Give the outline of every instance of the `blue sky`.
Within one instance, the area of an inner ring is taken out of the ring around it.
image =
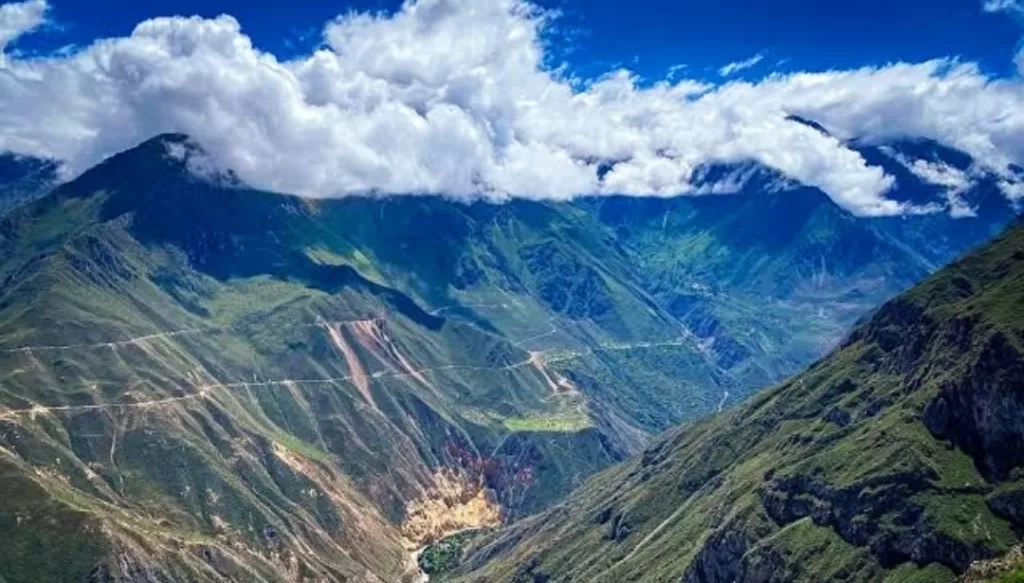
[[[567,61],[578,75],[596,76],[616,66],[625,66],[649,78],[661,77],[668,68],[681,62],[690,65],[689,76],[712,76],[721,65],[763,53],[765,60],[745,73],[756,76],[770,70],[819,70],[881,64],[900,60],[914,62],[951,55],[979,63],[989,75],[1013,74],[1012,57],[1022,29],[1007,14],[984,12],[980,0],[859,0],[845,3],[832,0],[630,0],[588,0],[584,1],[544,0],[538,4],[562,11],[556,26],[567,35],[554,57]],[[223,13],[234,15],[257,46],[283,57],[308,50],[319,43],[322,25],[332,17],[353,10],[395,11],[400,3],[393,0],[360,0],[349,2],[298,0],[274,3],[243,0],[53,0],[52,15],[58,25],[23,40],[24,49],[49,49],[70,44],[84,45],[98,37],[126,36],[138,22],[154,16],[195,14],[210,17]]]

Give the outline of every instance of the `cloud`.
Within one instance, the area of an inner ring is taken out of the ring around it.
[[[1007,12],[1019,15],[1024,15],[1024,1],[1020,0],[984,0],[983,5],[983,9],[987,12]]]
[[[764,54],[757,54],[745,60],[730,63],[724,66],[719,69],[719,74],[724,77],[728,77],[734,75],[734,74],[753,67],[762,62],[764,58]]]
[[[910,160],[890,150],[889,154],[918,178],[927,183],[939,186],[944,188],[947,205],[950,215],[957,218],[971,217],[976,216],[976,211],[964,200],[963,195],[976,185],[969,171],[964,171],[940,161],[934,161],[922,159]]]
[[[989,79],[973,64],[944,60],[842,71],[772,75],[758,82],[734,81],[719,85],[683,78],[642,84],[632,72],[620,69],[585,83],[547,65],[551,14],[520,0],[409,0],[394,14],[349,13],[326,24],[322,49],[286,62],[253,46],[235,18],[157,18],[140,23],[129,37],[98,40],[69,54],[9,58],[0,68],[0,149],[64,160],[73,174],[158,132],[185,132],[202,144],[219,167],[233,169],[241,179],[257,187],[312,196],[337,196],[368,193],[435,193],[455,197],[565,199],[582,194],[688,195],[704,192],[699,173],[706,163],[755,161],[828,193],[841,206],[861,215],[893,215],[913,210],[885,197],[894,180],[845,145],[847,139],[883,140],[903,136],[927,137],[964,150],[995,172],[1024,159],[1024,89],[1019,81]],[[832,137],[786,119],[791,113],[819,121],[832,130]]]
[[[688,64],[680,63],[681,64],[676,64],[669,67],[666,73],[666,79],[670,81],[674,79],[677,75],[688,68]]]
[[[42,26],[46,20],[47,4],[45,0],[31,0],[27,2],[6,4],[0,6],[0,58],[10,43],[17,38]]]

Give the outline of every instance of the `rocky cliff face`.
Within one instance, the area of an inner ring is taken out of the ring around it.
[[[998,583],[1019,581],[1024,575],[1024,546],[1017,546],[1005,555],[996,559],[979,561],[971,565],[967,572],[957,579],[957,583]]]
[[[997,332],[985,340],[977,359],[966,375],[957,382],[951,382],[941,387],[938,394],[924,409],[924,423],[938,439],[948,440],[969,453],[986,476],[993,481],[1006,481],[1014,469],[1024,465],[1024,392],[1024,358],[1018,344],[1014,344],[1004,332]]]

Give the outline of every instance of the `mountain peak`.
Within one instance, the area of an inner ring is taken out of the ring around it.
[[[131,148],[112,155],[65,186],[68,190],[83,195],[88,195],[98,191],[106,191],[116,195],[121,190],[138,191],[142,186],[147,189],[157,184],[170,185],[203,182],[222,187],[239,187],[244,185],[233,171],[220,169],[202,146],[187,134],[179,133],[164,133],[155,136]]]
[[[161,133],[147,140],[134,147],[121,152],[107,159],[104,163],[120,158],[133,161],[141,157],[154,159],[151,161],[162,160],[169,167],[179,169],[188,169],[201,175],[206,175],[214,165],[209,155],[203,146],[189,135],[182,133]]]
[[[147,141],[157,142],[167,144],[175,144],[196,143],[188,134],[177,132],[167,132],[165,133],[159,134]]]

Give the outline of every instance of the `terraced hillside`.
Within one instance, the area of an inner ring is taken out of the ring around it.
[[[476,545],[453,580],[464,581],[951,581],[977,562],[999,557],[1019,543],[1024,532],[1024,270],[1024,225],[1019,225],[976,254],[959,261],[883,307],[844,341],[841,347],[802,374],[752,398],[736,408],[675,430],[627,463],[599,475],[562,504],[504,530]],[[1018,558],[994,564],[977,563],[968,580],[1010,575]]]
[[[36,202],[21,204],[0,221],[0,481],[0,533],[0,575],[7,581],[417,580],[411,551],[455,531],[504,523],[546,508],[591,475],[641,449],[653,432],[725,407],[820,355],[857,318],[934,267],[875,225],[844,214],[830,200],[798,186],[754,181],[741,196],[654,201],[616,198],[563,204],[529,202],[461,204],[427,196],[314,201],[247,189],[229,172],[211,172],[201,148],[182,135],[166,135],[114,157]],[[772,210],[789,217],[788,197],[806,197],[808,210],[770,242],[751,251],[741,233]],[[1009,207],[978,227],[977,238],[1013,214]]]

